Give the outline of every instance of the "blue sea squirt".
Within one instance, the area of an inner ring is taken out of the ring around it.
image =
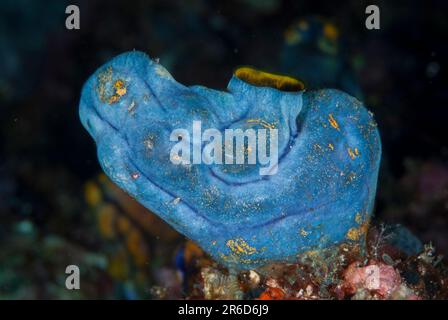
[[[143,53],[134,51],[117,56],[96,71],[83,87],[80,105],[80,120],[96,142],[99,161],[106,174],[120,187],[183,234],[197,243],[216,260],[229,267],[239,269],[255,268],[269,263],[294,261],[298,254],[328,248],[343,243],[360,243],[364,238],[374,201],[381,151],[379,134],[373,117],[358,100],[343,92],[331,89],[306,91],[300,82],[292,78],[270,74],[245,67],[236,70],[228,85],[227,91],[219,91],[200,86],[187,87],[175,81],[168,71]],[[192,135],[192,121],[201,121],[202,128],[235,129],[265,129],[274,128],[278,130],[278,163],[275,174],[259,175],[260,164],[174,164],[170,158],[170,152],[177,141],[170,141],[170,135],[175,129],[184,128]]]

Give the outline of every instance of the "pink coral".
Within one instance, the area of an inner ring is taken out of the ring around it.
[[[402,295],[394,294],[403,291],[403,286],[407,288],[398,272],[393,267],[380,262],[372,261],[366,266],[360,266],[356,263],[352,263],[345,271],[343,277],[343,282],[341,288],[346,295],[355,295],[360,298],[371,298],[388,299],[395,298],[408,299],[412,297],[414,299],[418,298],[411,290],[407,290],[410,295]]]

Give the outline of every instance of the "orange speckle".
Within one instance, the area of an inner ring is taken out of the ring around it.
[[[337,122],[333,116],[333,114],[329,114],[329,116],[328,120],[331,126],[337,130],[340,130],[338,122]]]
[[[109,99],[109,104],[112,104],[118,102],[121,97],[126,94],[127,90],[125,83],[123,80],[116,80],[114,84],[114,93]]]
[[[260,300],[279,300],[283,299],[285,295],[282,289],[269,287],[267,290],[262,293],[259,297]]]
[[[234,71],[234,75],[241,80],[252,85],[262,87],[270,87],[275,88],[279,90],[286,91],[299,91],[304,90],[305,86],[303,82],[297,79],[284,75],[274,74],[262,71],[249,67],[241,67]]]
[[[126,94],[127,90],[125,84],[123,80],[117,80],[114,84],[115,92],[117,95],[122,96]]]
[[[353,228],[349,229],[346,235],[346,238],[353,241],[357,241],[361,239],[367,233],[369,225],[368,221],[364,223],[358,228]]]
[[[239,254],[250,255],[256,252],[256,248],[252,247],[245,241],[241,238],[238,238],[234,240],[228,240],[226,244],[235,254]]]
[[[353,152],[351,148],[348,148],[347,151],[351,159],[354,160],[356,157],[355,153]]]

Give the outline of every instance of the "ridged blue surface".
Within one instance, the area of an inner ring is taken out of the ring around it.
[[[163,67],[141,52],[129,52],[115,58],[100,68],[86,83],[82,91],[80,110],[81,121],[97,143],[99,161],[106,174],[120,187],[183,234],[195,241],[214,258],[229,267],[240,269],[252,268],[274,261],[292,261],[297,254],[330,246],[348,241],[358,241],[363,225],[370,217],[374,200],[381,153],[380,139],[373,117],[358,100],[340,91],[332,90],[285,92],[271,88],[254,86],[234,77],[230,80],[227,91],[218,91],[199,86],[187,87],[177,83]],[[202,120],[202,129],[213,128],[263,128],[265,123],[274,124],[279,133],[279,165],[277,175],[259,176],[259,165],[174,165],[169,158],[171,148],[177,142],[170,142],[170,133],[177,128],[192,129],[193,120]]]

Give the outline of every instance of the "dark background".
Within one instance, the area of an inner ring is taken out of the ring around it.
[[[120,249],[122,245],[117,239],[112,247],[97,231],[93,210],[86,203],[84,188],[87,181],[95,180],[100,171],[94,143],[82,127],[78,115],[78,103],[83,83],[98,67],[117,54],[134,49],[145,51],[167,68],[178,81],[187,85],[199,84],[223,90],[236,66],[249,64],[261,69],[280,71],[284,65],[285,33],[289,27],[301,19],[317,17],[336,26],[340,43],[336,57],[344,63],[343,73],[351,76],[362,93],[363,100],[376,117],[383,143],[383,158],[379,181],[375,215],[378,222],[400,223],[407,227],[426,244],[430,242],[443,254],[448,254],[448,121],[447,64],[444,59],[448,53],[448,13],[446,1],[327,1],[233,0],[220,2],[200,0],[174,1],[45,1],[5,0],[0,8],[0,297],[60,298],[67,294],[57,289],[65,267],[74,256],[89,262],[94,255],[96,272],[88,274],[94,284],[76,297],[128,297],[125,289],[117,291],[109,269],[105,267],[111,260],[102,253]],[[81,30],[65,30],[65,6],[77,3],[81,12]],[[381,12],[381,30],[365,29],[365,7],[370,4],[379,5]],[[164,251],[169,258],[160,263],[155,253],[150,263],[160,267],[172,268],[176,247],[185,240],[180,238]],[[310,57],[289,55],[287,63],[291,65]],[[295,70],[285,70],[298,77],[304,77]],[[327,70],[310,70],[319,74]],[[152,235],[147,233],[148,241],[153,241]]]

